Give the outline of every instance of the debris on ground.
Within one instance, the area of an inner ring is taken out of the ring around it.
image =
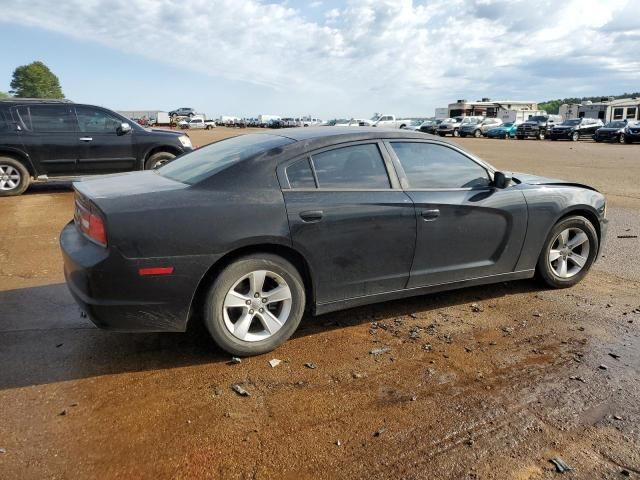
[[[471,310],[474,312],[478,313],[479,312],[483,312],[484,310],[482,306],[477,303],[473,303],[471,306]]]
[[[617,360],[620,358],[620,355],[616,353],[612,352],[611,351],[608,355]]]
[[[378,430],[373,434],[374,437],[378,437],[383,433],[384,433],[386,429],[384,428],[382,428]]]
[[[0,454],[4,454],[6,453],[6,449],[2,448],[0,448]]]
[[[274,359],[269,360],[269,363],[272,368],[274,368],[281,364],[283,362],[279,359],[274,358]]]
[[[240,385],[238,384],[232,384],[231,387],[234,392],[241,396],[250,396],[251,394]]]
[[[234,364],[239,364],[243,361],[238,357],[232,357],[230,361],[227,363]]]
[[[573,470],[573,469],[560,458],[559,457],[555,457],[550,460],[550,462],[554,464],[558,473],[564,473]]]
[[[510,334],[514,331],[514,327],[504,326],[500,328],[505,333]]]
[[[335,443],[339,448],[342,444],[343,443],[339,440],[338,439]]]
[[[608,366],[604,364],[600,364],[598,368],[602,370],[608,370]]]
[[[532,316],[537,317],[542,317],[542,314],[538,312],[536,312],[532,314],[534,315]]]
[[[582,383],[586,383],[586,380],[583,378],[579,376],[570,376],[569,378],[572,380],[576,380],[582,382]]]
[[[67,414],[67,410],[65,409],[64,409],[57,415],[61,416],[65,416]]]
[[[431,352],[432,350],[432,345],[430,344],[424,344],[422,348],[424,350],[428,352]]]
[[[59,347],[63,346],[63,343],[58,343],[60,344],[56,344],[56,348],[61,348]]]
[[[614,420],[622,421],[623,419],[622,417],[618,415],[615,415],[613,416]]]
[[[618,235],[617,238],[622,239],[634,239],[639,237],[636,235]]]
[[[378,355],[390,352],[392,348],[388,347],[384,347],[380,348],[374,349],[369,352],[372,355]]]
[[[305,367],[311,369],[316,369],[317,367],[318,366],[314,363],[312,362],[308,362],[304,364]]]
[[[356,379],[366,378],[367,376],[366,372],[365,374],[356,372],[353,372],[352,375],[353,378]]]

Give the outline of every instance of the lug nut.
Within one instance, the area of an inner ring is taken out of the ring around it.
[[[262,309],[261,307],[259,310],[260,313],[263,313],[264,311],[263,307]]]
[[[251,305],[251,301],[249,300],[247,300],[246,303],[247,305]]]
[[[259,293],[257,291],[254,295],[255,298],[258,298],[259,297]]]
[[[254,312],[253,308],[252,310],[251,308],[249,311],[249,314],[253,314]]]
[[[262,303],[266,303],[267,301],[267,299],[266,298],[262,298]]]

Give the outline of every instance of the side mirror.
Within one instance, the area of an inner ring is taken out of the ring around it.
[[[122,122],[116,129],[116,133],[121,136],[126,134],[130,132],[131,128],[130,124],[126,122]]]
[[[504,172],[500,171],[496,171],[494,174],[494,181],[493,183],[496,188],[503,189],[507,187],[511,184],[512,178],[511,173]]]

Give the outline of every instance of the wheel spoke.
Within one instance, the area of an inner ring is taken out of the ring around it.
[[[262,313],[257,314],[261,319],[264,326],[269,332],[271,335],[277,332],[282,326],[282,324],[279,319],[272,314],[268,309],[264,309]]]
[[[251,273],[249,278],[250,282],[250,294],[254,295],[256,293],[261,293],[263,288],[266,274],[266,271],[262,270],[259,271],[255,271]]]
[[[249,314],[247,311],[234,325],[234,329],[233,334],[240,339],[244,340],[248,332],[255,314]]]
[[[263,295],[267,300],[267,304],[276,302],[280,302],[291,298],[291,292],[288,286],[282,285],[268,292]]]
[[[567,278],[567,260],[562,257],[558,259],[556,270],[556,271],[558,275],[559,276],[563,278]]]
[[[225,299],[224,306],[225,308],[232,307],[247,307],[247,301],[251,301],[249,297],[239,293],[234,290],[230,290]]]
[[[561,255],[561,251],[556,249],[552,249],[549,253],[549,261],[552,262],[558,259]]]
[[[575,235],[573,239],[571,239],[568,243],[568,247],[572,250],[588,241],[588,237],[587,236],[584,232],[581,231]]]
[[[586,264],[587,258],[574,252],[572,252],[568,257],[571,261],[581,268]]]
[[[560,233],[559,238],[563,246],[567,244],[569,235],[569,230],[567,229]]]

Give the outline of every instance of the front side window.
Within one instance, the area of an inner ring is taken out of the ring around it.
[[[314,188],[316,187],[314,178],[308,159],[306,158],[296,162],[287,167],[286,172],[289,183],[291,188]]]
[[[457,151],[446,146],[428,143],[408,142],[391,142],[392,147],[396,154],[407,176],[410,189],[438,189],[487,187],[490,183],[490,179],[486,169]]]
[[[116,134],[123,121],[101,110],[85,107],[77,106],[76,109],[80,131],[84,133],[111,133]]]
[[[25,106],[17,107],[16,112],[17,116],[22,128],[28,131],[41,132],[77,132],[77,123],[71,107],[63,105],[36,105],[34,106]]]
[[[391,187],[382,156],[376,144],[364,144],[340,148],[313,155],[312,159],[318,181],[319,188],[332,189],[387,189]]]

